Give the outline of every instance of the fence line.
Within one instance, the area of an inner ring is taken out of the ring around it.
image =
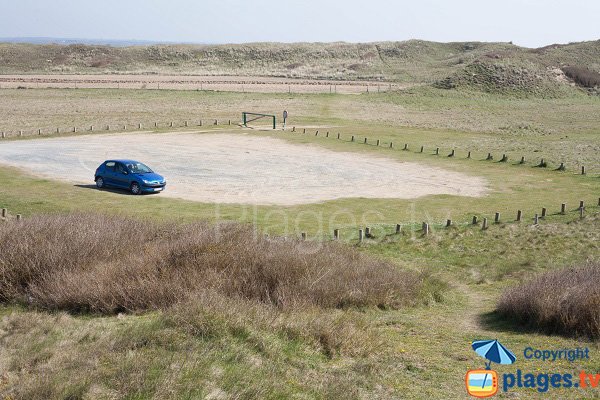
[[[487,231],[492,225],[488,224],[488,217],[483,217],[480,225],[478,215],[474,215],[472,220],[458,223],[448,218],[445,222],[433,223],[430,221],[419,223],[414,222],[408,223],[380,223],[373,226],[360,227],[354,226],[337,227],[333,231],[332,239],[336,241],[343,241],[341,230],[350,230],[357,233],[359,244],[367,239],[376,239],[377,237],[373,232],[373,227],[380,227],[384,229],[388,229],[392,233],[384,234],[384,238],[389,236],[402,234],[407,231],[413,233],[421,232],[422,236],[426,237],[433,233],[434,228],[442,230],[454,229],[457,227],[480,226],[482,231]],[[499,226],[503,224],[512,223],[521,223],[523,219],[523,214],[522,210],[517,210],[515,219],[508,222],[503,222],[500,217],[501,213],[495,212],[493,225]],[[547,207],[541,208],[541,215],[535,212],[531,226],[537,226],[542,221],[548,219]],[[584,200],[581,200],[578,207],[570,212],[578,214],[579,220],[585,220],[587,207]],[[0,221],[6,221],[10,219],[7,207],[0,209]],[[560,210],[552,215],[568,215],[566,208],[566,203],[561,203]],[[301,240],[307,240],[307,232],[301,232],[300,237]],[[15,214],[16,221],[22,221],[22,214]],[[600,210],[596,210],[588,213],[595,216],[599,214]],[[600,209],[600,197],[598,197],[596,208]],[[354,239],[353,233],[349,239]]]
[[[355,143],[372,146],[389,150],[396,150],[392,142],[385,142],[379,139],[373,139],[369,141],[368,137],[364,137],[362,142],[357,135],[352,135],[348,134],[349,140],[342,137],[340,133],[337,133],[337,139],[349,143]],[[524,156],[521,156],[520,160],[511,164],[508,153],[503,153],[501,158],[496,162],[499,163],[514,165],[524,165],[526,164],[541,168],[550,168],[547,159],[541,158],[539,163],[535,160],[533,164],[527,162]],[[582,165],[577,168],[578,175],[588,175],[590,172],[586,166]],[[562,172],[567,171],[567,167],[563,161],[557,167],[552,170]],[[457,158],[457,149],[451,148],[446,158]],[[442,155],[440,147],[432,148],[432,152],[427,154],[438,156]],[[490,151],[485,158],[481,159],[483,161],[494,161],[494,156]],[[474,159],[472,152],[468,150],[465,159]],[[412,153],[421,153],[426,154],[426,148],[421,144],[420,151]],[[409,151],[409,144],[405,143],[401,151]],[[291,132],[299,132],[294,125]],[[303,128],[302,133],[306,134],[307,130]],[[328,134],[325,138],[330,138]],[[318,136],[318,130],[315,136]]]
[[[234,118],[225,118],[221,119],[212,117],[214,118],[190,119],[177,122],[173,121],[168,122],[148,121],[122,123],[118,123],[94,125],[82,125],[65,127],[45,128],[38,128],[27,130],[6,130],[0,131],[0,139],[28,136],[56,135],[57,134],[106,132],[110,131],[121,132],[131,130],[140,130],[150,128],[156,129],[201,127],[206,126],[228,126],[241,124]]]
[[[346,240],[356,240],[360,243],[367,239],[374,239],[378,237],[373,233],[373,228],[377,227],[384,230],[383,238],[390,236],[403,234],[405,232],[416,233],[420,233],[423,237],[430,236],[434,230],[441,230],[455,229],[458,227],[476,227],[482,231],[486,231],[495,226],[499,226],[507,224],[521,224],[523,220],[523,214],[521,210],[517,210],[515,219],[511,219],[505,222],[500,219],[500,213],[495,213],[493,223],[490,223],[487,217],[483,217],[480,221],[478,216],[473,216],[472,220],[458,223],[448,218],[445,222],[436,223],[431,221],[403,223],[380,223],[365,227],[351,226],[344,226],[336,228],[333,235],[334,240],[343,240],[342,231],[351,232],[346,238]],[[561,211],[554,214],[555,216],[573,214],[577,215],[579,220],[585,220],[587,215],[599,215],[600,210],[589,211],[587,206],[579,207],[568,212],[563,212],[561,203]],[[533,214],[531,226],[539,225],[550,217],[546,208],[542,208],[541,216],[537,213]],[[301,237],[304,241],[307,236],[307,232],[302,232]],[[600,196],[596,207],[600,209]]]

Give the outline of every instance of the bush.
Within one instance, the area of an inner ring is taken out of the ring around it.
[[[574,66],[569,66],[562,69],[565,75],[574,80],[578,84],[587,88],[594,88],[600,86],[600,73],[587,69],[589,68]]]
[[[260,237],[248,226],[236,224],[211,225],[204,223],[183,226],[154,224],[149,222],[99,215],[76,215],[62,216],[39,216],[0,225],[0,301],[21,303],[45,309],[113,314],[124,311],[140,311],[167,308],[208,292],[234,299],[244,299],[271,306],[281,310],[309,307],[330,308],[365,307],[399,307],[417,302],[423,277],[399,270],[394,264],[368,257],[348,247],[334,243],[317,243]]]
[[[538,327],[553,333],[561,333],[578,336],[588,336],[592,338],[600,338],[600,264],[589,264],[581,267],[548,272],[541,275],[529,282],[505,291],[500,299],[497,309],[503,315],[528,325]]]

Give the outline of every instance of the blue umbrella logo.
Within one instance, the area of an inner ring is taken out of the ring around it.
[[[516,360],[516,356],[497,340],[484,340],[482,341],[475,341],[472,343],[472,347],[475,352],[482,357],[488,360],[485,368],[489,370],[492,362],[499,364],[503,364],[508,365],[513,364]]]
[[[516,356],[497,340],[483,340],[481,341],[473,341],[472,346],[473,350],[479,355],[487,360],[486,366],[486,370],[491,370],[491,362],[508,365],[513,364],[516,360]],[[486,373],[483,380],[482,389],[487,383],[488,375],[492,375]]]

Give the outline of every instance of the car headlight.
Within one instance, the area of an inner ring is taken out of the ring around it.
[[[143,183],[148,184],[152,183],[150,182],[152,181],[143,180]]]

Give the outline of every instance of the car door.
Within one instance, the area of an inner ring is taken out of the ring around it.
[[[116,185],[115,182],[115,174],[116,162],[114,161],[107,161],[104,165],[103,172],[101,175],[106,185]]]
[[[118,186],[124,188],[128,188],[129,186],[129,174],[124,164],[117,162],[115,168],[114,181],[115,186]]]

